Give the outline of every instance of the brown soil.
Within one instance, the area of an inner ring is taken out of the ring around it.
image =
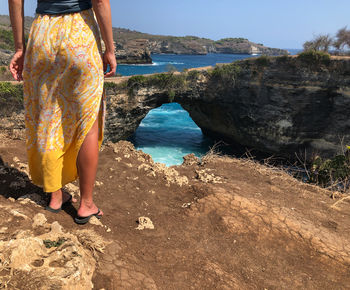
[[[183,165],[169,168],[154,163],[148,155],[134,149],[130,143],[124,141],[104,147],[101,153],[95,193],[95,201],[105,214],[100,223],[77,226],[73,221],[77,205],[70,207],[58,214],[53,214],[34,204],[29,203],[22,205],[19,200],[12,202],[12,206],[16,205],[27,218],[16,217],[7,223],[2,214],[0,228],[5,226],[10,230],[0,237],[4,240],[13,238],[15,228],[24,230],[32,224],[28,222],[38,212],[44,214],[50,224],[57,220],[69,234],[81,229],[94,231],[108,243],[103,253],[95,253],[96,265],[92,281],[95,289],[339,289],[350,289],[350,221],[349,202],[345,200],[336,207],[332,207],[335,201],[330,198],[330,192],[311,185],[303,184],[281,171],[263,166],[253,162],[223,157],[209,156],[201,161],[188,155]],[[0,147],[0,156],[6,165],[0,173],[1,205],[11,204],[7,197],[17,197],[36,192],[40,197],[37,203],[43,202],[44,194],[26,179],[24,141],[1,137],[3,143]],[[13,275],[10,285],[23,286],[29,283],[25,276],[31,273]],[[144,230],[137,230],[139,217],[147,217]],[[51,262],[51,267],[64,267],[66,260]],[[38,258],[32,264],[39,268],[44,262]],[[70,185],[68,190],[77,194],[75,185]],[[39,227],[33,235],[43,234]],[[152,223],[155,229],[146,229]],[[4,269],[0,275],[8,274]],[[30,289],[36,289],[32,282]]]

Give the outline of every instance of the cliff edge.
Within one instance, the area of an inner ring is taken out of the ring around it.
[[[136,151],[129,142],[108,143],[101,152],[94,198],[105,214],[101,221],[95,220],[83,227],[75,225],[73,221],[77,205],[69,205],[59,214],[48,213],[43,209],[48,197],[28,180],[24,141],[1,132],[0,143],[0,190],[1,194],[0,245],[0,286],[12,289],[58,288],[63,289],[184,289],[268,289],[300,288],[305,289],[347,288],[350,283],[348,272],[350,263],[350,231],[349,200],[345,199],[335,205],[328,191],[297,181],[284,172],[249,161],[217,156],[209,154],[200,160],[192,155],[185,156],[183,165],[168,168],[161,164],[153,162],[150,156],[140,151]],[[76,184],[69,184],[65,189],[77,197],[80,193]]]

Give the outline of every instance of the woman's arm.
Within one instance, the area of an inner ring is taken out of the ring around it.
[[[25,50],[24,29],[24,0],[8,0],[9,10],[14,39],[15,43],[15,54],[12,59],[10,63],[10,71],[15,79],[19,81],[22,80],[23,65],[24,59]]]
[[[105,44],[106,50],[103,56],[104,70],[106,71],[108,64],[110,67],[110,71],[104,75],[106,77],[110,77],[115,75],[117,65],[115,56],[114,47],[112,27],[111,9],[109,0],[92,0],[93,7],[101,32],[103,40]]]

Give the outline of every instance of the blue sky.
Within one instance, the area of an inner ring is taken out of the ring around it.
[[[350,24],[350,0],[296,0],[292,1],[274,0],[242,0],[238,1],[230,0],[179,0],[175,1],[157,0],[131,0],[127,1],[111,0],[113,22],[113,26],[126,28],[154,34],[175,35],[180,36],[193,35],[210,38],[215,40],[226,37],[243,37],[255,42],[262,43],[268,46],[283,48],[301,48],[304,41],[312,39],[315,35],[327,33],[334,35],[338,29]],[[36,0],[25,0],[25,15],[34,16]],[[0,6],[0,14],[8,14],[7,0],[2,0],[5,5]]]

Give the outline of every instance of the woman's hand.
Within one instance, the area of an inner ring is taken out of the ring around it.
[[[9,65],[10,71],[15,80],[20,81],[24,80],[23,79],[22,72],[23,74],[23,68],[25,51],[23,50],[18,50],[13,57],[10,63],[10,67]]]
[[[114,52],[112,52],[106,51],[103,55],[103,67],[105,74],[105,78],[111,77],[115,75],[117,66],[116,58]],[[106,72],[107,70],[108,64],[110,69],[109,72]]]

